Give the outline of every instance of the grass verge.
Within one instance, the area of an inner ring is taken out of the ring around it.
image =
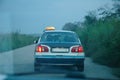
[[[17,32],[13,33],[5,34],[0,34],[0,53],[8,51],[22,47],[33,44],[34,40],[36,40],[38,37],[31,35],[25,34],[21,34]]]

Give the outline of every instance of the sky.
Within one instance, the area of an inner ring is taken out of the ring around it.
[[[53,26],[57,29],[62,29],[62,27],[66,24],[64,23],[73,22],[83,21],[84,19],[84,17],[89,11],[96,10],[101,7],[105,5],[110,5],[113,3],[112,0],[0,0],[0,33],[5,33],[14,32],[18,31],[22,33],[31,34],[41,33],[45,28],[47,26]]]

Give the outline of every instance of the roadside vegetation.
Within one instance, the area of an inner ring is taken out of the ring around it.
[[[86,56],[91,57],[93,61],[103,65],[110,66],[108,67],[114,68],[114,69],[113,73],[120,77],[120,45],[120,1],[118,0],[119,1],[114,1],[113,7],[111,8],[105,6],[95,11],[91,11],[84,17],[84,21],[82,22],[78,22],[80,21],[73,23],[67,23],[63,26],[63,30],[68,30],[75,31],[79,36],[83,45],[86,55]],[[115,68],[118,68],[116,71]]]
[[[0,53],[7,51],[8,51],[18,48],[32,44],[33,44],[34,40],[38,39],[37,38],[36,36],[31,35],[21,34],[18,32],[12,32],[14,33],[4,34],[0,34]]]

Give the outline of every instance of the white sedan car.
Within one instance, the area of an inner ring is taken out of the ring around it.
[[[79,71],[84,71],[84,66],[85,54],[83,50],[83,48],[80,41],[78,37],[75,33],[71,31],[59,30],[50,30],[48,31],[44,31],[42,35],[36,43],[36,46],[34,56],[35,59],[34,64],[34,68],[36,72],[37,70],[40,69],[41,64],[42,65],[75,65]]]

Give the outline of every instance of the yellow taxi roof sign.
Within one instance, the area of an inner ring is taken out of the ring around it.
[[[55,30],[55,27],[51,26],[47,27],[46,26],[45,30]]]

